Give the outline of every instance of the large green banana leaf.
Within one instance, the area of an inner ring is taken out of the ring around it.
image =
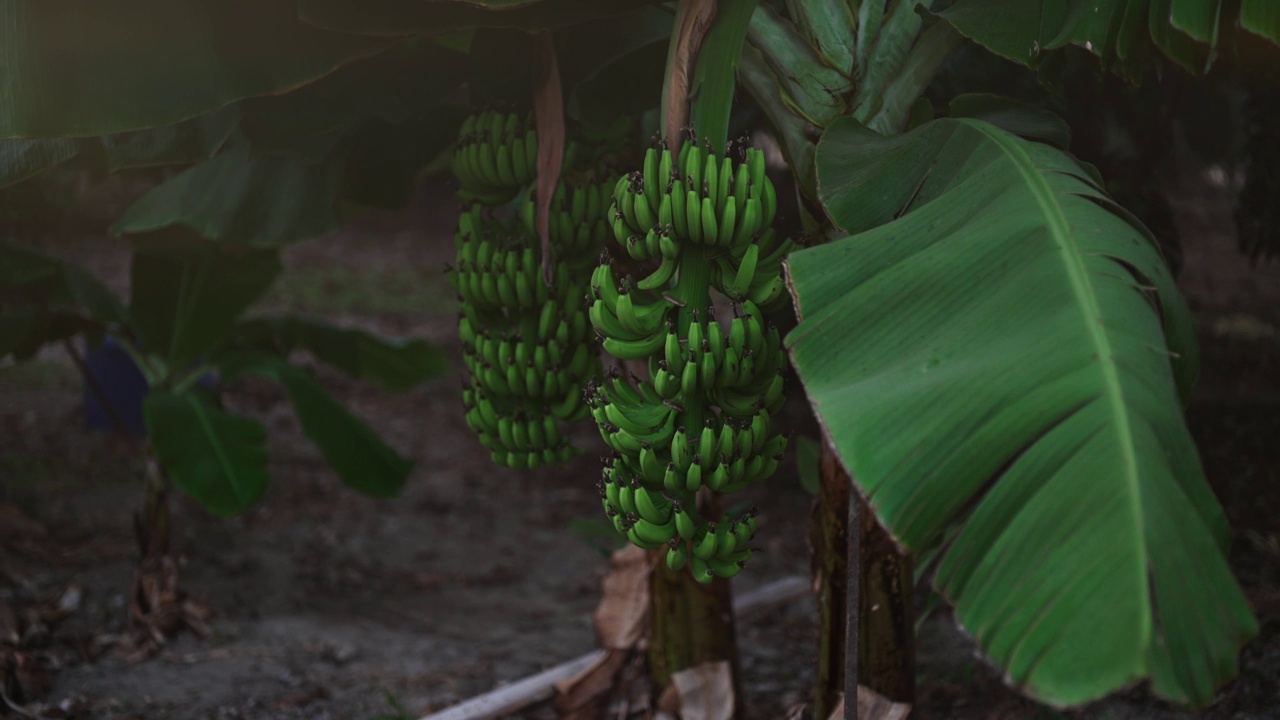
[[[149,381],[153,386],[178,377],[192,365],[223,344],[242,314],[265,293],[281,272],[279,252],[200,242],[182,233],[170,233],[158,238],[157,248],[136,250],[132,257],[128,328],[137,339],[140,350],[164,365]]]
[[[1098,55],[1104,66],[1137,81],[1149,64],[1152,47],[1192,73],[1201,74],[1212,64],[1226,28],[1236,26],[1280,43],[1280,4],[1270,0],[1244,0],[1240,4],[1217,0],[958,0],[938,14],[965,35],[997,54],[1028,65],[1036,65],[1046,53],[1072,43]]]
[[[322,235],[337,226],[335,204],[340,186],[342,154],[336,152],[318,162],[287,156],[274,155],[254,157],[248,142],[234,138],[231,145],[221,153],[170,178],[150,191],[131,206],[111,227],[116,235],[150,233],[177,226],[188,228],[205,238],[262,247],[276,246]]]
[[[826,131],[817,152],[820,195],[833,221],[853,236],[793,254],[787,267],[801,322],[787,339],[795,366],[833,447],[884,525],[910,552],[941,547],[934,583],[955,606],[957,619],[1016,688],[1053,705],[1081,704],[1149,676],[1159,696],[1202,704],[1235,672],[1237,650],[1258,628],[1225,560],[1228,526],[1208,487],[1180,405],[1196,373],[1195,345],[1187,311],[1150,237],[1110,202],[1086,168],[1055,147],[1019,138],[983,120],[954,118],[932,121],[903,136],[883,137],[846,118]]]
[[[19,243],[0,238],[0,358],[28,359],[47,343],[64,340],[83,333],[97,344],[109,324],[127,322],[127,313],[107,288],[88,272],[70,263]]]
[[[390,44],[387,40],[319,29],[300,21],[293,0],[67,0],[0,0],[0,138],[100,135],[176,123],[247,97],[284,92],[315,80],[351,60],[381,51]]]
[[[391,390],[406,391],[428,378],[443,374],[447,368],[447,360],[441,350],[422,339],[385,339],[356,329],[336,327],[320,321],[294,316],[261,316],[238,322],[230,345],[234,352],[274,352],[285,358],[295,349],[304,349],[317,359],[355,378],[376,381]]]
[[[489,27],[517,28],[529,32],[558,29],[606,16],[620,14],[646,4],[654,4],[656,0],[513,0],[297,0],[299,18],[318,27],[376,36],[439,35],[462,29]]]
[[[284,358],[268,353],[231,354],[218,363],[224,379],[233,379],[247,374],[260,376],[280,383],[288,394],[303,432],[317,447],[345,485],[367,495],[384,498],[396,495],[413,467],[413,463],[399,454],[379,438],[371,428],[330,395],[324,386],[306,370],[292,365]]]
[[[17,183],[37,175],[74,157],[79,151],[78,143],[72,139],[56,138],[52,139],[20,139],[0,140],[0,188]]]
[[[1240,24],[1246,29],[1254,33],[1265,37],[1275,43],[1280,43],[1280,5],[1270,0],[1242,0],[1240,8]]]
[[[104,170],[113,171],[129,168],[193,163],[208,158],[218,150],[231,134],[240,118],[239,108],[232,104],[183,122],[91,138],[78,139],[65,137],[27,139],[23,138],[0,140],[0,187],[20,182],[40,174],[89,150],[88,155],[99,160]]]
[[[739,69],[739,81],[755,99],[778,134],[782,149],[802,194],[816,199],[816,179],[813,160],[815,134],[846,113],[875,130],[898,132],[905,125],[911,107],[962,38],[946,23],[937,22],[926,31],[920,12],[928,9],[934,0],[890,3],[874,0],[848,5],[831,0],[788,2],[786,18],[763,2],[754,13]]]
[[[198,387],[179,394],[162,388],[152,389],[145,397],[143,407],[145,421],[154,451],[173,482],[206,508],[221,516],[232,516],[250,506],[260,498],[266,488],[268,477],[266,431],[258,420],[231,414],[223,410],[208,391]]]

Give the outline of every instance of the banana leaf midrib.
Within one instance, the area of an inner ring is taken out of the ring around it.
[[[1123,458],[1122,478],[1127,486],[1126,494],[1129,499],[1131,517],[1135,530],[1133,536],[1140,557],[1147,558],[1145,526],[1142,510],[1139,466],[1130,419],[1130,411],[1125,402],[1125,394],[1109,338],[1102,324],[1103,314],[1087,270],[1081,261],[1082,251],[1075,242],[1064,212],[1053,191],[1026,153],[1006,135],[984,122],[965,119],[960,121],[977,130],[998,146],[1023,179],[1028,191],[1036,201],[1045,219],[1049,234],[1060,248],[1062,260],[1075,297],[1084,317],[1084,324],[1095,350],[1094,356],[1103,379],[1104,390],[1103,395],[1110,406],[1114,429]],[[1142,567],[1145,575],[1148,563],[1144,560]]]
[[[219,440],[218,435],[210,423],[201,404],[189,395],[184,395],[179,399],[191,408],[199,424],[203,435],[224,476],[229,479],[229,485],[240,503],[245,504],[250,498],[245,498],[241,491],[241,484],[235,480],[239,475]]]

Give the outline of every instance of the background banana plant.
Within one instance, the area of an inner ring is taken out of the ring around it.
[[[921,98],[940,68],[966,43],[1051,76],[1067,52],[1089,52],[1102,68],[1137,82],[1157,71],[1204,73],[1221,57],[1241,58],[1280,41],[1280,11],[1272,0],[783,0],[758,3],[738,65],[739,80],[779,142],[795,180],[808,234],[826,243],[794,254],[788,268],[800,323],[789,339],[794,365],[828,439],[878,518],[903,548],[933,559],[933,580],[988,658],[1024,692],[1057,706],[1085,702],[1147,677],[1164,698],[1202,704],[1234,673],[1236,652],[1257,627],[1224,562],[1227,527],[1206,483],[1181,411],[1196,372],[1195,342],[1185,308],[1149,231],[1108,196],[1094,168],[1066,152],[1069,129],[1052,114],[990,96],[969,95],[937,107]],[[257,373],[283,382],[297,406],[317,413],[304,427],[317,440],[346,423],[308,379],[262,353],[264,337],[279,347],[338,345],[332,333],[290,320],[239,322],[234,318],[272,272],[271,249],[333,228],[339,199],[391,206],[404,203],[413,178],[439,164],[467,100],[501,99],[512,79],[505,70],[529,48],[528,32],[554,31],[561,47],[570,117],[595,132],[621,111],[654,126],[672,9],[659,3],[547,0],[182,2],[46,3],[0,2],[0,185],[22,181],[63,162],[86,162],[109,172],[135,166],[188,165],[123,214],[114,230],[137,238],[140,276],[176,263],[216,262],[222,251],[175,260],[163,248],[236,245],[239,258],[263,256],[262,275],[243,279],[244,303],[218,311],[222,342],[149,312],[184,292],[172,283],[140,284],[131,307],[147,348],[169,348],[165,368],[215,356],[232,372]],[[123,313],[67,265],[35,273],[9,272],[4,281],[16,289],[35,277],[64,304],[5,314],[0,349],[26,348]],[[157,419],[198,411],[246,459],[261,452],[260,431],[201,402],[158,395],[149,412]],[[224,509],[242,505],[261,481],[253,476],[216,500]],[[370,357],[354,365],[369,374],[391,351],[369,339]]]

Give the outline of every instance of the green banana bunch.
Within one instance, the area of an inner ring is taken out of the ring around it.
[[[610,236],[610,228],[606,218],[606,213],[612,200],[611,191],[614,183],[608,182],[560,184],[553,195],[550,208],[549,229],[551,243],[564,252],[558,261],[578,265],[595,258]],[[537,234],[535,219],[535,198],[531,192],[521,204],[521,218],[525,231],[532,236]]]
[[[648,148],[643,170],[621,178],[615,188],[616,203],[611,221],[615,239],[635,261],[662,260],[653,274],[640,282],[652,287],[664,286],[673,276],[682,242],[693,242],[715,250],[711,285],[731,299],[749,299],[767,312],[778,309],[787,302],[780,261],[800,245],[788,238],[779,239],[771,228],[777,207],[776,191],[765,174],[764,154],[756,149],[739,145],[741,162],[735,164],[730,156],[718,157],[687,141],[675,157],[666,149]]]
[[[586,408],[582,400],[583,382],[599,373],[599,355],[588,324],[583,284],[573,282],[566,265],[557,264],[552,290],[542,281],[539,243],[535,237],[519,232],[510,234],[478,204],[462,213],[456,238],[457,264],[451,276],[463,304],[458,325],[469,382],[463,393],[467,421],[497,464],[525,470],[569,459],[575,452],[555,421],[571,422],[585,417]]]
[[[518,192],[536,178],[537,139],[531,116],[487,110],[468,117],[460,128],[451,163],[451,169],[460,186],[459,195],[464,199],[491,206],[504,204],[514,198]],[[566,147],[564,167],[571,167],[576,145],[571,141]]]
[[[688,141],[677,154],[650,147],[642,170],[619,179],[614,187],[611,226],[613,237],[633,260],[652,268],[644,278],[618,277],[608,252],[592,273],[589,317],[607,352],[623,360],[647,360],[649,379],[624,378],[617,373],[587,389],[587,405],[613,455],[607,459],[598,487],[605,511],[617,530],[637,546],[652,549],[667,546],[666,561],[673,570],[688,565],[697,581],[734,576],[751,555],[750,542],[758,526],[755,511],[713,522],[697,513],[696,494],[704,487],[715,493],[735,493],[773,474],[788,440],[774,431],[772,419],[784,401],[786,358],[778,329],[764,321],[764,309],[786,302],[780,260],[796,245],[790,240],[777,240],[770,227],[776,211],[776,194],[764,171],[763,154],[749,147],[739,153],[740,163],[708,152]],[[710,308],[710,287],[730,297],[734,318],[723,324]]]
[[[453,163],[463,199],[472,201],[459,215],[451,280],[462,304],[458,326],[468,378],[462,392],[467,421],[497,464],[521,470],[564,461],[576,454],[560,424],[586,418],[582,389],[586,380],[599,374],[600,361],[595,338],[590,330],[586,305],[585,270],[609,236],[604,218],[612,181],[601,188],[570,176],[553,197],[551,250],[556,256],[550,288],[542,279],[542,248],[532,224],[535,134],[523,130],[516,116],[484,112],[465,122]],[[500,167],[514,156],[519,172],[504,173],[497,184],[480,170],[494,157]],[[524,194],[517,206],[523,216],[510,222],[484,205],[504,205]]]
[[[454,288],[467,306],[483,308],[492,312],[505,310],[509,313],[538,312],[550,298],[548,289],[542,281],[541,261],[536,242],[508,242],[492,233],[486,234],[486,227],[493,225],[484,219],[481,205],[473,205],[460,216],[456,247],[456,265],[453,271]],[[553,284],[557,287],[568,281],[565,271],[557,266]]]

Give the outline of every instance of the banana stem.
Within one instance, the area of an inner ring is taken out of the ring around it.
[[[693,243],[686,243],[681,251],[679,273],[673,295],[684,305],[679,308],[677,329],[680,338],[687,338],[695,313],[699,315],[699,321],[704,323],[707,309],[711,307],[710,290],[711,263],[708,259],[704,248]],[[699,432],[704,421],[703,408],[699,403],[689,403],[685,409],[683,425],[692,433]]]
[[[148,442],[145,463],[145,498],[142,513],[135,518],[136,537],[143,562],[162,557],[169,553],[171,519],[169,503],[169,480],[160,463],[150,442]]]
[[[697,63],[691,85],[690,120],[699,138],[707,138],[713,152],[719,155],[725,151],[729,123],[736,87],[736,73],[752,15],[759,0],[718,0],[715,21],[698,53]]]
[[[688,115],[699,139],[705,139],[716,157],[724,153],[736,83],[735,72],[752,12],[759,0],[681,0],[676,31],[673,35],[664,90],[663,121],[673,153],[678,145],[674,137],[684,105],[689,98]],[[727,661],[734,688],[733,718],[742,717],[743,709],[731,590],[728,580],[718,578],[707,584],[697,583],[690,572],[671,572],[660,558],[650,580],[651,636],[649,650],[650,672],[656,692],[666,691],[673,673],[712,662]],[[689,326],[694,322],[715,321],[708,316],[712,267],[705,248],[691,241],[682,246],[674,296],[681,305],[677,315],[677,334],[687,344]],[[707,412],[698,398],[690,398],[685,408],[681,424],[691,433],[700,432]],[[697,35],[702,30],[689,24],[695,17],[712,23],[700,48]],[[704,507],[706,517],[716,517],[721,509],[712,501]],[[686,353],[697,349],[685,347]]]
[[[660,557],[650,580],[650,616],[652,620],[649,656],[651,679],[659,692],[670,684],[672,674],[701,664],[728,661],[734,688],[733,717],[741,717],[743,706],[730,581],[718,578],[707,584],[698,583],[688,571],[671,571]],[[711,306],[710,285],[712,266],[705,247],[688,242],[681,250],[679,273],[672,295],[683,305],[679,308],[677,331],[685,339],[696,314],[698,322],[715,321],[707,312]],[[681,423],[693,434],[703,426],[705,408],[697,401],[686,406]],[[703,497],[699,509],[705,517],[716,518],[722,510],[712,497]]]
[[[650,676],[658,695],[669,685],[673,674],[685,669],[709,663],[728,662],[733,681],[734,695],[733,719],[742,717],[744,708],[730,581],[720,578],[706,584],[698,583],[687,570],[671,571],[659,557],[651,577],[650,588],[651,633],[649,651]]]

